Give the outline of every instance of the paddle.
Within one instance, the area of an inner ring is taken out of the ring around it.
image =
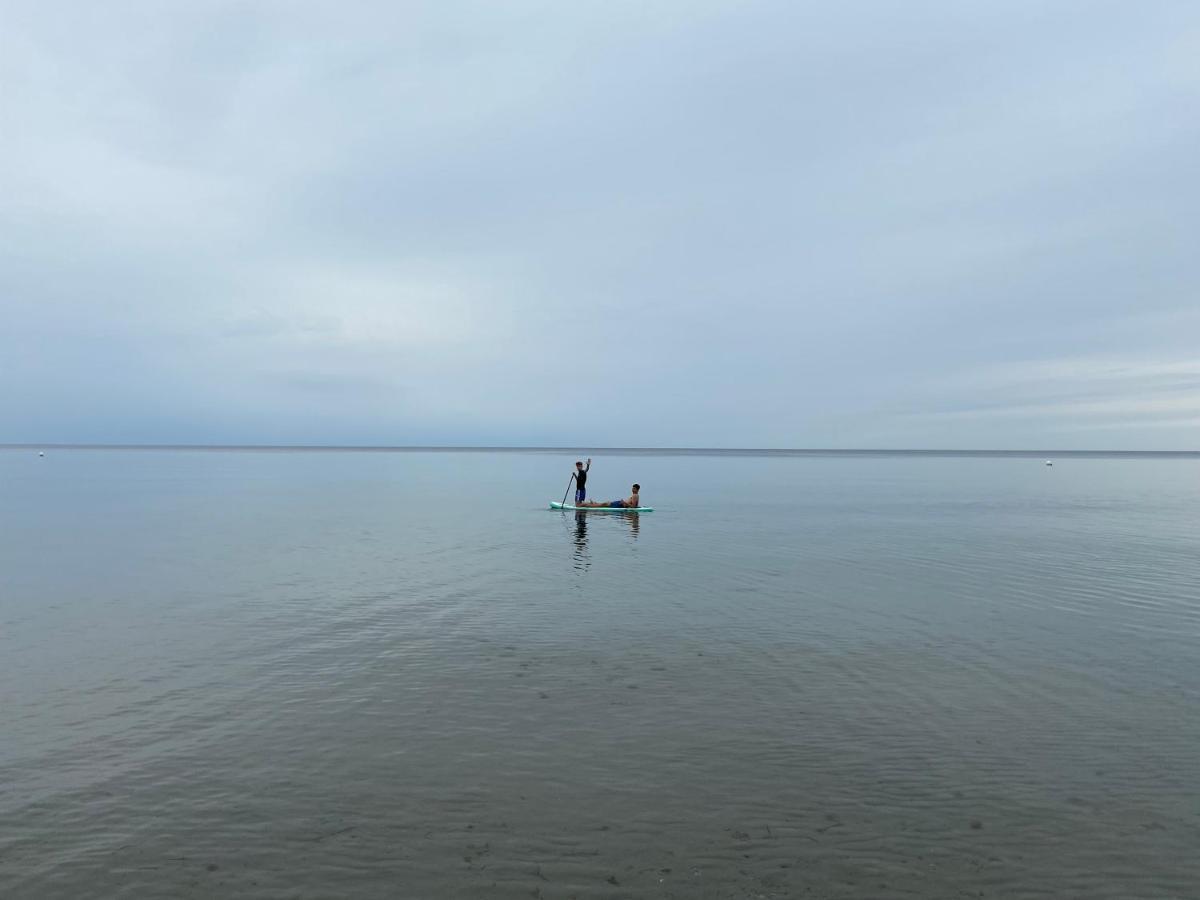
[[[563,500],[561,505],[565,505],[565,501],[569,492],[572,483],[576,477],[575,473],[572,473],[568,482],[567,488],[564,494]]]

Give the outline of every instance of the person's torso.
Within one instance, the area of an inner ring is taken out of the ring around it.
[[[587,476],[587,472],[582,469],[576,469],[576,476],[577,486],[581,488],[585,487]]]

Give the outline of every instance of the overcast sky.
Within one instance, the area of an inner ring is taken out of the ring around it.
[[[0,2],[0,441],[535,444],[617,446],[1200,448],[1200,3],[1184,2],[798,2],[64,3]]]

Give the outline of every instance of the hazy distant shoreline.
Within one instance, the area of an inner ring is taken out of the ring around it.
[[[351,445],[189,444],[27,443],[0,443],[1,450],[184,451],[271,452],[472,453],[580,453],[661,456],[834,457],[1056,458],[1173,458],[1200,459],[1200,450],[1148,450],[964,449],[766,448],[743,448],[531,446]]]

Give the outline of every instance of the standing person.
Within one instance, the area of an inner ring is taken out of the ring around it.
[[[577,470],[573,475],[576,483],[575,504],[577,506],[581,505],[586,499],[586,483],[588,471],[590,470],[591,459],[588,457],[586,467],[583,462],[577,461],[575,465]]]

